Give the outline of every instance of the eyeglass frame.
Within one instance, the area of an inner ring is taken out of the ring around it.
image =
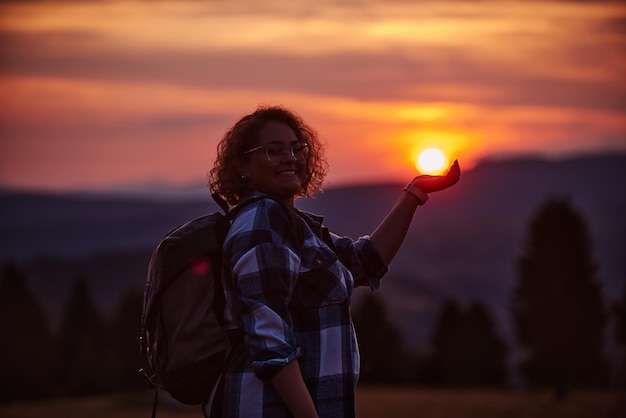
[[[292,157],[298,160],[306,160],[307,158],[303,151],[310,148],[308,142],[298,141],[291,144],[285,146],[282,142],[272,142],[249,149],[243,152],[243,156],[244,155],[263,149],[265,149],[265,154],[267,159],[271,162],[276,162],[271,159],[267,151],[267,147],[270,145],[283,145],[281,155],[281,159],[286,155],[285,151],[289,150]],[[302,159],[298,158],[294,152],[293,146],[299,143],[302,147],[302,150],[300,152],[302,155]]]

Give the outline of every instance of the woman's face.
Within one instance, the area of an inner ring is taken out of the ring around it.
[[[253,148],[262,147],[248,153],[247,161],[243,162],[240,171],[247,179],[248,184],[254,189],[267,194],[292,207],[295,195],[301,190],[302,185],[306,178],[307,160],[302,154],[295,152],[296,156],[292,155],[291,151],[288,147],[292,146],[297,147],[300,143],[294,131],[287,125],[281,122],[269,121],[260,132],[258,143]],[[276,150],[286,146],[286,152],[282,154]],[[268,146],[270,150],[271,162],[268,158]]]

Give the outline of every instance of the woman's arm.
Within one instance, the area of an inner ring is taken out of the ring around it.
[[[417,198],[411,194],[404,192],[391,210],[370,236],[371,240],[378,251],[382,259],[387,266],[390,263],[399,249],[407,233],[413,217],[419,203]]]
[[[371,240],[374,244],[384,262],[388,264],[391,262],[401,245],[407,233],[417,207],[424,202],[421,197],[419,197],[407,190],[413,187],[426,194],[445,189],[455,184],[460,179],[460,169],[457,161],[455,161],[446,175],[438,176],[423,175],[415,178],[409,184],[402,195],[391,210],[370,236]]]
[[[287,407],[295,417],[317,417],[316,409],[303,379],[298,361],[300,351],[295,337],[289,305],[298,275],[301,260],[297,251],[298,243],[291,241],[291,224],[283,207],[276,202],[266,199],[246,208],[238,214],[230,229],[231,237],[226,241],[225,252],[228,261],[232,267],[232,279],[225,282],[234,284],[234,299],[240,304],[246,347],[256,374],[261,380],[269,380]]]
[[[294,359],[282,369],[270,380],[272,384],[289,410],[293,414],[295,418],[317,418],[318,415],[310,394],[306,386],[302,377],[298,361]]]

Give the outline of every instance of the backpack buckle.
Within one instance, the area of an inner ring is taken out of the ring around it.
[[[143,368],[139,368],[138,372],[151,389],[155,388],[156,386],[154,382],[154,378],[156,377],[156,373],[149,375],[149,373]]]

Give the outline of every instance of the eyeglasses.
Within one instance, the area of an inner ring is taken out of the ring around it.
[[[308,156],[309,144],[304,142],[299,142],[288,145],[276,142],[277,143],[272,142],[267,144],[256,147],[242,153],[246,154],[254,152],[258,150],[265,149],[267,159],[272,162],[280,162],[288,153],[297,160],[304,160]]]

